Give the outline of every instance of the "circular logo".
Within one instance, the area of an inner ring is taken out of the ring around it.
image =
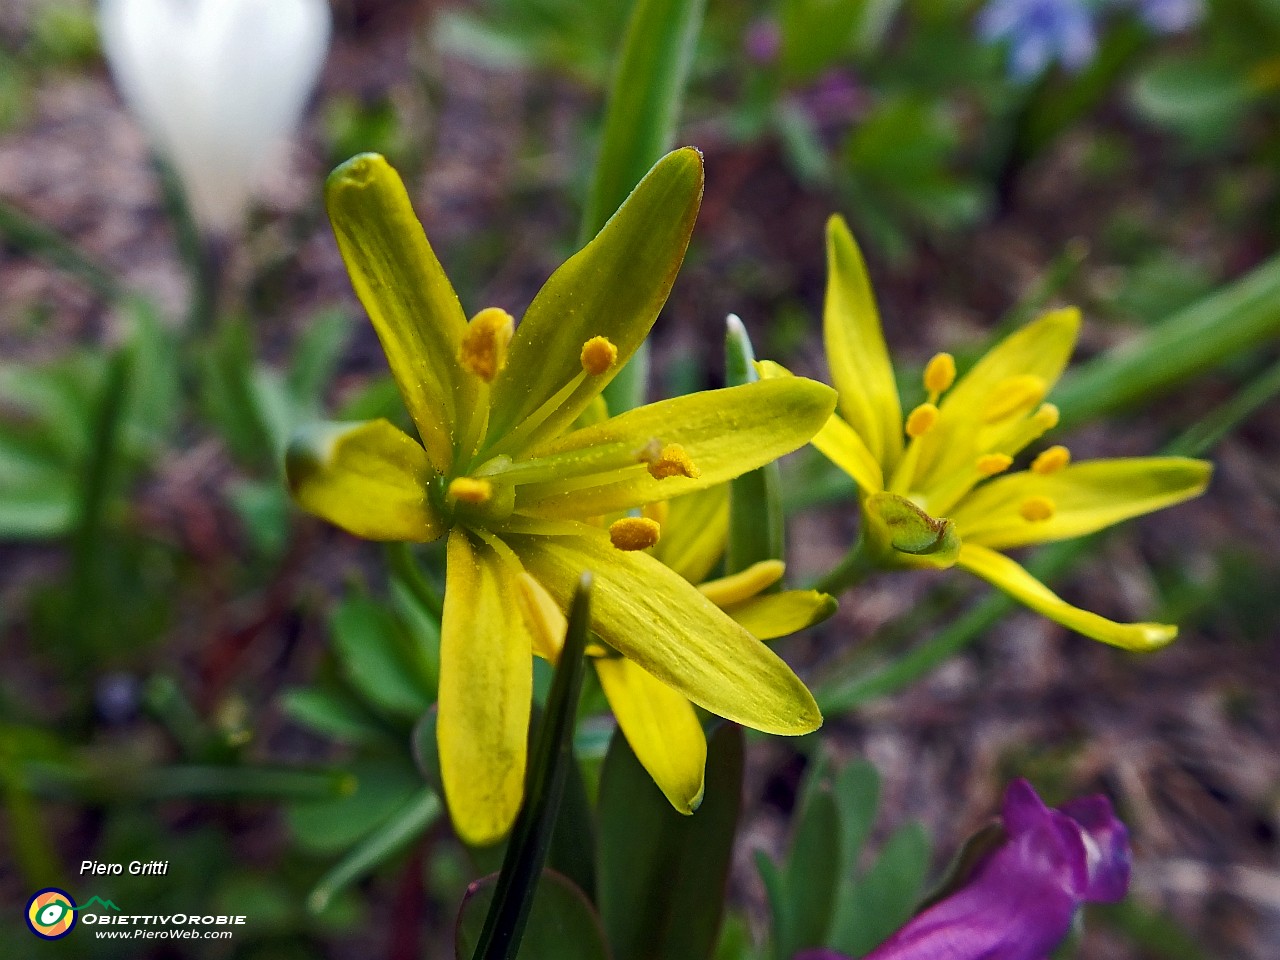
[[[69,894],[59,888],[45,888],[34,894],[28,902],[26,914],[27,924],[34,934],[44,939],[53,940],[65,937],[74,927],[77,921],[76,904]]]

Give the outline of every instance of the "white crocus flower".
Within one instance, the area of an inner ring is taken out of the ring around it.
[[[126,102],[142,122],[157,149],[176,169],[196,220],[210,233],[227,234],[240,226],[252,194],[297,125],[325,58],[332,26],[327,0],[100,0],[100,23],[104,50]]]

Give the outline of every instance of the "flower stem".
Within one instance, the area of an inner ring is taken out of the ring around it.
[[[813,589],[835,596],[860,583],[875,569],[875,564],[870,550],[867,545],[865,536],[860,535],[845,557],[831,570],[814,583]]]

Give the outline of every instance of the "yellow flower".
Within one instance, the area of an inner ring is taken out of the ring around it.
[[[764,383],[685,396],[601,420],[598,395],[645,338],[674,281],[693,227],[702,191],[701,156],[684,148],[659,162],[595,239],[551,275],[518,324],[501,309],[482,310],[469,322],[413,211],[403,184],[381,157],[362,154],[335,170],[325,191],[329,214],[354,287],[371,318],[421,442],[384,420],[316,426],[295,436],[286,463],[291,492],[302,507],[359,536],[380,540],[427,541],[447,536],[445,597],[442,626],[438,741],[446,797],[459,835],[475,845],[496,841],[508,830],[522,801],[532,684],[532,638],[521,607],[530,577],[564,608],[582,571],[593,572],[592,631],[631,664],[714,713],[772,734],[803,734],[822,723],[812,696],[785,663],[670,569],[642,551],[619,549],[606,532],[588,521],[722,483],[800,446],[826,421],[836,403],[833,390],[811,381]]]
[[[826,349],[839,399],[838,410],[812,443],[858,483],[864,523],[864,539],[875,563],[891,567],[958,565],[983,578],[1032,609],[1091,638],[1129,649],[1151,649],[1175,638],[1176,626],[1152,623],[1120,624],[1067,604],[1001,550],[1082,536],[1198,495],[1206,488],[1212,468],[1208,462],[1178,457],[1126,458],[1072,464],[1065,446],[1049,447],[1023,471],[1008,472],[1018,454],[1057,424],[1059,411],[1045,399],[1065,368],[1077,338],[1080,314],[1072,308],[1050,312],[1000,341],[958,381],[953,358],[941,353],[924,368],[925,401],[904,415],[864,261],[844,221],[834,216],[827,225],[828,279],[824,315]],[[784,377],[787,371],[768,363],[761,365],[764,377]]]
[[[704,581],[724,552],[727,539],[729,506],[727,485],[721,484],[659,505],[647,512],[662,515],[662,534],[651,555],[693,585],[706,598],[761,641],[783,637],[828,618],[836,609],[834,598],[814,590],[796,590],[764,593],[782,578],[786,566],[779,560],[762,561],[736,574]],[[689,698],[600,643],[587,647],[606,698],[633,752],[677,811],[688,814],[696,810],[702,799],[707,746],[702,726]],[[567,625],[563,614],[531,577],[524,583],[526,614],[533,632],[535,653],[554,663],[558,659]]]

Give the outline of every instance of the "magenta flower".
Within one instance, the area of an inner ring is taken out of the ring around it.
[[[1077,800],[1056,809],[1047,808],[1027,781],[1018,779],[1006,789],[1001,816],[1005,839],[979,863],[961,889],[921,912],[864,960],[1043,960],[1068,933],[1078,908],[1085,902],[1116,902],[1124,896],[1129,883],[1130,853],[1127,828],[1115,816],[1110,802],[1101,794]],[[847,960],[829,949],[803,952],[794,960]]]

